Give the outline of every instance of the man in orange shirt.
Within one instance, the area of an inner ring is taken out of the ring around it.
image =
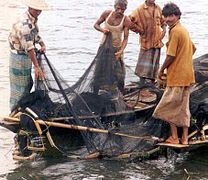
[[[194,70],[193,71],[192,57],[196,49],[190,38],[188,31],[181,25],[180,20],[181,12],[179,8],[176,4],[172,3],[168,3],[163,8],[162,12],[169,27],[169,37],[167,45],[167,55],[165,61],[160,69],[158,74],[158,78],[161,79],[164,73],[164,70],[167,70],[167,86],[161,99],[153,114],[153,117],[166,121],[170,124],[171,130],[171,135],[166,141],[167,143],[178,144],[180,143],[178,138],[177,127],[182,127],[183,131],[181,140],[181,144],[188,145],[188,128],[190,125],[190,114],[189,105],[190,89],[191,85],[195,83]]]
[[[156,4],[155,5],[155,0],[146,0],[145,2],[132,12],[129,16],[132,22],[132,25],[131,30],[137,33],[139,33],[140,37],[140,50],[137,65],[135,71],[136,74],[142,79],[149,79],[153,81],[154,82],[157,76],[158,70],[159,69],[160,51],[163,45],[162,40],[165,35],[166,31],[166,22],[165,24],[164,19],[162,16],[162,12],[160,7]]]

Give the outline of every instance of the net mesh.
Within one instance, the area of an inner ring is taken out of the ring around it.
[[[96,56],[86,71],[75,84],[71,86],[64,80],[45,55],[37,54],[38,59],[45,74],[45,81],[36,81],[36,91],[24,98],[19,102],[19,106],[23,109],[29,107],[38,115],[40,119],[55,121],[59,118],[60,122],[64,124],[85,127],[89,128],[84,130],[79,130],[79,128],[65,129],[58,129],[48,126],[46,130],[54,131],[53,136],[57,133],[63,137],[62,141],[55,141],[65,152],[73,146],[70,142],[74,142],[73,144],[78,144],[86,147],[89,153],[99,152],[103,156],[112,157],[127,153],[137,153],[146,152],[155,148],[159,138],[166,138],[169,133],[169,126],[163,121],[157,120],[152,118],[152,114],[156,106],[162,95],[163,91],[150,82],[140,80],[128,66],[124,66],[123,61],[116,60],[115,53],[117,49],[112,46],[112,38],[109,32],[104,43],[99,48]],[[207,62],[208,54],[194,60],[194,64],[197,83],[194,87],[191,96],[191,110],[193,117],[200,120],[198,126],[206,122],[205,114],[207,113],[207,101],[208,93],[207,89],[208,69]],[[30,131],[35,129],[29,127],[24,118],[21,118],[22,126]],[[125,84],[127,84],[124,89],[124,73],[125,75]]]

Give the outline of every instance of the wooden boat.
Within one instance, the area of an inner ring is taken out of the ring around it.
[[[20,110],[14,113],[10,114],[10,116],[1,118],[0,121],[0,126],[6,128],[22,137],[29,136],[29,143],[19,149],[14,151],[14,159],[21,160],[27,160],[33,158],[38,154],[48,154],[50,155],[59,154],[63,155],[63,149],[56,143],[63,144],[71,149],[77,149],[85,145],[81,132],[91,132],[101,134],[112,134],[116,136],[141,140],[143,137],[144,141],[146,137],[136,135],[132,135],[131,132],[125,133],[111,132],[108,128],[104,129],[88,127],[72,123],[74,119],[74,116],[69,116],[53,117],[46,119],[40,119],[36,113],[27,108],[27,112],[33,121],[37,132],[35,137],[23,129],[21,125],[21,116],[25,114],[25,110],[23,111]],[[76,117],[81,121],[99,117],[104,125],[111,125],[115,128],[125,119],[130,115],[134,116],[137,121],[142,121],[146,118],[150,118],[153,111],[157,103],[161,96],[162,92],[152,91],[152,89],[147,87],[139,88],[134,85],[125,86],[128,93],[122,97],[130,109],[123,112],[117,112],[101,114],[94,114]],[[144,152],[130,152],[118,155],[117,158],[129,158],[148,157],[165,151],[168,149],[172,149],[178,151],[189,151],[203,147],[208,145],[208,128],[207,121],[204,121],[202,126],[197,129],[195,127],[189,128],[191,129],[189,137],[189,145],[179,145],[163,143],[159,143],[152,146],[152,148]],[[101,154],[95,152],[81,157],[88,159],[97,157]],[[36,136],[40,137],[38,141],[39,145],[32,142]],[[69,156],[73,158],[82,158],[79,156]],[[18,152],[25,148],[27,152]],[[197,86],[198,90],[201,86]],[[147,138],[153,138],[152,136]]]
[[[148,90],[148,88],[145,88],[141,90],[140,89],[132,92],[124,96],[124,101],[128,104],[129,108],[130,109],[123,112],[108,113],[102,114],[101,117],[107,121],[106,119],[113,117],[119,118],[123,118],[125,115],[134,114],[136,115],[136,118],[141,117],[141,114],[143,114],[146,112],[150,111],[155,107],[157,100],[158,96],[157,94],[153,92]],[[20,127],[19,124],[20,120],[20,116],[24,113],[20,111],[11,114],[7,117],[2,117],[0,120],[0,126],[4,127],[15,133],[17,133]],[[47,119],[48,122],[65,123],[63,122],[70,121],[71,121],[75,118],[72,116],[68,117],[63,117],[51,118]],[[77,117],[81,120],[95,118],[99,118],[100,116],[95,114],[94,115],[88,116],[79,116]],[[33,114],[34,113],[36,113],[31,111],[34,117],[34,118],[38,119],[37,115]],[[132,86],[128,86],[127,88],[132,88]]]
[[[72,108],[73,104],[79,112],[79,103],[73,101],[71,106],[69,99],[77,100],[78,95],[81,99],[84,92],[98,95],[101,90],[112,90],[112,86],[114,89],[118,86],[117,76],[110,76],[114,78],[107,78],[105,74],[109,75],[113,72],[111,66],[115,53],[111,47],[110,33],[106,39],[105,43],[100,47],[96,57],[88,68],[78,81],[73,86],[69,86],[63,78],[59,74],[49,61],[45,54],[39,54],[37,59],[41,59],[41,66],[47,79],[39,84],[39,90],[44,90],[54,105],[59,104],[67,110],[67,116],[62,115],[58,116],[47,116],[47,118],[40,118],[40,115],[30,107],[25,107],[22,109],[18,109],[8,117],[1,118],[0,125],[17,134],[16,143],[19,152],[15,153],[17,159],[30,159],[35,152],[42,153],[48,151],[53,148],[57,149],[62,154],[66,154],[64,148],[81,147],[87,143],[84,142],[83,133],[87,134],[86,138],[89,142],[93,139],[96,146],[100,146],[102,151],[102,147],[107,144],[104,155],[112,157],[113,155],[119,157],[141,156],[145,154],[149,155],[159,151],[160,147],[165,147],[161,144],[157,145],[155,143],[158,139],[154,136],[158,130],[158,135],[167,128],[163,128],[161,123],[156,127],[153,121],[148,121],[151,117],[153,111],[162,93],[158,88],[152,89],[152,84],[148,87],[131,85],[126,87],[127,92],[121,101],[127,106],[120,111],[106,111],[99,113],[91,109],[90,113],[74,113]],[[207,85],[208,63],[207,65],[208,53],[194,60],[195,76],[198,84],[193,95],[196,101],[200,101],[208,97],[206,83]],[[190,142],[196,140],[195,144],[202,144],[206,143],[207,137],[207,117],[203,119],[197,129],[193,127],[189,128],[191,130],[189,138]],[[89,153],[85,158],[91,158],[99,156],[103,152],[92,151],[88,149]],[[100,136],[96,139],[92,133],[105,134],[107,138]],[[88,125],[87,123],[93,119],[99,119],[99,124],[95,121]],[[125,78],[133,79],[132,72]],[[115,96],[112,95],[108,102],[113,101]],[[26,116],[29,120],[23,121],[22,117]],[[140,127],[141,132],[133,133],[133,130],[137,131]],[[30,127],[29,131],[23,127],[28,126]],[[58,143],[63,145],[63,148],[57,145]],[[124,129],[130,126],[129,131]],[[88,100],[83,103],[88,105]],[[208,112],[205,108],[204,115]],[[113,144],[112,149],[108,148],[112,145],[109,143]],[[124,131],[118,131],[122,127]],[[117,92],[116,98],[120,97]],[[150,135],[144,134],[149,131]],[[110,139],[111,143],[105,142]],[[140,152],[142,146],[144,151]],[[111,68],[99,68],[101,67],[109,67]],[[99,107],[99,102],[95,104]],[[64,143],[59,143],[62,139]],[[97,139],[102,142],[96,142]],[[126,66],[126,72],[128,70]],[[102,75],[100,72],[102,69]],[[94,96],[96,99],[98,96]],[[43,107],[37,107],[40,109]],[[24,123],[30,123],[25,125]],[[54,138],[57,136],[57,140]],[[198,143],[199,141],[204,143]],[[119,151],[121,148],[123,151]],[[128,117],[133,117],[132,119]],[[144,130],[142,131],[143,126]]]
[[[1,118],[0,121],[0,126],[4,127],[20,136],[32,136],[26,131],[21,127],[21,116],[27,113],[33,120],[38,133],[37,132],[38,136],[43,137],[44,141],[40,147],[36,147],[30,142],[26,147],[28,151],[20,153],[16,148],[14,155],[14,159],[21,160],[25,160],[33,158],[37,152],[44,154],[49,149],[55,149],[59,151],[63,151],[57,146],[57,139],[62,140],[63,142],[67,139],[69,149],[79,148],[85,145],[80,132],[91,132],[96,133],[107,134],[112,133],[108,130],[104,129],[94,128],[78,125],[71,123],[74,119],[74,116],[66,117],[50,118],[42,120],[38,116],[38,115],[29,108],[27,108],[24,111],[20,110],[14,113],[10,114],[10,116]],[[94,114],[90,116],[78,116],[79,120],[85,120],[95,118],[101,118],[101,121],[107,124],[112,124],[112,126],[116,126],[131,115],[132,115],[137,119],[144,116],[146,114],[150,114],[153,110],[156,104],[158,96],[157,94],[153,92],[148,90],[148,88],[138,89],[131,91],[136,87],[128,86],[129,93],[124,96],[124,101],[129,105],[129,111],[110,113],[102,114],[101,116]],[[131,133],[113,133],[113,134],[117,136],[132,138],[140,138],[135,135],[131,135]],[[47,128],[50,127],[50,131],[46,131]],[[88,155],[84,157],[86,158],[92,157]],[[116,120],[115,124],[112,120]],[[31,142],[31,138],[31,137],[29,138]]]
[[[45,119],[43,120],[38,117],[38,115],[29,108],[26,108],[26,111],[33,120],[36,128],[37,129],[37,133],[35,137],[33,135],[21,128],[21,116],[25,114],[25,111],[22,112],[21,110],[7,117],[0,118],[0,126],[6,128],[15,133],[16,133],[20,136],[26,137],[25,136],[29,137],[29,143],[25,146],[21,147],[21,144],[16,143],[20,149],[15,148],[14,153],[14,159],[19,160],[29,160],[34,158],[40,154],[50,156],[56,154],[63,155],[64,152],[62,147],[58,146],[57,143],[58,142],[62,144],[71,150],[78,149],[82,148],[85,144],[81,134],[81,132],[90,132],[102,134],[110,134],[121,137],[125,137],[135,139],[146,138],[141,136],[131,134],[131,132],[127,133],[113,132],[107,129],[92,128],[90,127],[79,125],[74,125],[72,122],[74,118],[73,116],[67,117],[62,117]],[[101,121],[116,126],[132,113],[140,122],[142,117],[146,118],[151,115],[157,103],[158,99],[158,94],[146,88],[138,90],[132,90],[135,87],[128,87],[131,91],[124,96],[125,103],[126,102],[130,108],[128,111],[116,113],[106,113],[101,116],[94,114],[90,116],[78,116],[79,120],[85,120],[95,118],[101,118]],[[165,152],[169,149],[177,150],[177,152],[189,151],[203,147],[207,147],[208,143],[208,124],[204,124],[201,129],[195,130],[190,132],[189,139],[189,145],[181,145],[162,143],[155,144],[152,148],[144,152],[132,152],[120,154],[115,158],[140,158],[153,157]],[[67,157],[74,158],[80,158],[89,159],[97,157],[101,155],[97,152],[93,152],[84,156],[76,155],[67,155]],[[36,143],[32,142],[37,136],[40,137]],[[113,124],[112,118],[117,120],[117,124]],[[153,138],[152,136],[147,138]]]

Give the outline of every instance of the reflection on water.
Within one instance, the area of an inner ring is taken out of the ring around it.
[[[164,179],[188,179],[189,175],[193,179],[206,179],[208,176],[207,168],[208,164],[208,156],[206,152],[202,153],[204,160],[201,159],[199,154],[181,154],[183,157],[172,157],[168,160],[164,158],[160,158],[159,160],[151,160],[143,162],[128,162],[124,161],[102,160],[95,160],[85,161],[77,160],[75,161],[63,159],[40,159],[34,162],[30,162],[18,163],[17,168],[7,175],[7,179],[11,180],[22,179],[42,179],[40,180],[49,179],[57,179],[61,180],[76,179],[94,180],[103,179],[109,179],[114,180],[123,179],[132,180],[153,179],[157,180]]]
[[[141,163],[133,163],[122,161],[95,160],[91,161],[74,161],[63,159],[42,159],[32,162],[16,162],[12,160],[11,151],[13,144],[13,138],[14,134],[9,132],[5,129],[0,128],[0,179],[90,179],[98,179],[104,177],[104,179],[181,179],[187,176],[185,169],[193,179],[204,179],[208,178],[207,168],[208,162],[207,163],[208,156],[206,152],[198,154],[182,154],[179,158],[173,157],[167,161],[163,156],[158,160],[154,160]],[[114,0],[101,0],[103,1],[87,0],[83,1],[79,0],[48,0],[54,9],[42,13],[39,19],[40,30],[47,47],[47,53],[48,57],[66,80],[71,84],[76,81],[88,66],[95,56],[101,36],[101,34],[93,29],[93,24],[103,10],[112,8]],[[0,0],[0,100],[0,117],[9,114],[9,87],[8,64],[8,46],[7,39],[11,25],[18,15],[24,12],[25,6],[16,0]],[[180,0],[171,0],[179,5],[183,14],[181,21],[189,31],[192,38],[197,47],[195,57],[205,54],[208,47],[208,43],[207,39],[208,35],[207,27],[208,17],[208,1],[198,0],[196,4],[191,0],[182,1]],[[125,54],[125,62],[134,69],[137,59],[139,46],[138,45],[138,35],[130,32],[129,42]],[[127,14],[144,1],[142,0],[130,0],[128,5]],[[165,56],[165,48],[163,48],[161,61],[163,61]],[[161,0],[157,0],[158,4],[162,5],[167,1]]]

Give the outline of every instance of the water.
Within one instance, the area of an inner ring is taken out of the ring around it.
[[[188,177],[186,170],[192,179],[208,179],[208,174],[207,170],[208,162],[208,156],[206,152],[197,154],[197,153],[182,154],[177,159],[174,156],[167,161],[163,156],[157,160],[146,161],[142,163],[137,163],[121,161],[93,160],[89,161],[84,161],[61,159],[42,159],[31,162],[17,162],[12,160],[11,150],[13,146],[13,140],[14,134],[0,127],[0,179],[59,179],[63,180],[74,179],[83,179],[87,180],[92,179],[127,179],[131,180],[138,179],[187,179]],[[61,73],[64,78],[71,84],[76,81],[85,70],[93,59],[97,50],[101,36],[101,34],[93,29],[93,25],[96,20],[105,9],[111,9],[113,6],[113,0],[107,0],[97,1],[93,0],[50,0],[50,4],[54,8],[50,11],[42,12],[39,19],[39,24],[42,36],[47,46],[47,56]],[[4,116],[9,114],[9,86],[8,63],[8,44],[7,39],[11,25],[17,16],[25,11],[25,6],[14,0],[0,0],[0,101],[0,116]],[[189,0],[184,1],[178,0],[172,0],[179,5],[183,14],[181,21],[189,31],[193,41],[196,45],[197,49],[195,57],[205,54],[208,47],[208,43],[207,39],[208,35],[207,27],[208,17],[208,1],[200,0],[196,2]],[[128,46],[125,52],[125,62],[134,69],[137,59],[139,46],[138,45],[138,34],[130,33]],[[136,6],[144,1],[141,0],[129,0],[129,4],[127,14],[131,12]],[[163,61],[165,57],[165,47],[162,51],[162,56],[161,60]],[[164,1],[158,0],[158,4],[164,6]]]

